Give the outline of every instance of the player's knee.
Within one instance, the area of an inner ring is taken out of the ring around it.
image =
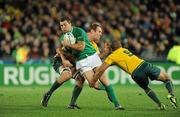
[[[77,79],[76,81],[76,85],[82,88],[84,83],[84,80]]]
[[[63,84],[64,83],[59,77],[56,81],[60,84]]]
[[[77,83],[76,85],[81,88],[83,87],[83,84],[81,84]]]
[[[171,81],[171,79],[170,78],[166,78],[166,80],[165,78],[163,82],[165,83]]]
[[[161,71],[159,76],[158,79],[160,81],[165,82],[170,81],[170,79],[167,74]]]
[[[65,72],[67,78],[71,78],[72,77],[72,73],[70,72]]]
[[[63,84],[66,80],[67,79],[58,78],[57,81],[59,84]]]
[[[96,86],[96,85],[95,83],[93,87],[89,85],[89,87],[92,88],[97,89]],[[88,81],[89,84],[90,84],[94,83],[92,81]]]
[[[96,82],[94,86],[95,89],[99,89],[99,82]]]
[[[85,80],[83,77],[80,76],[79,75],[77,79],[78,81],[79,82],[83,84]]]
[[[107,78],[104,76],[102,80],[101,78],[100,81],[104,86],[109,86],[110,84]]]

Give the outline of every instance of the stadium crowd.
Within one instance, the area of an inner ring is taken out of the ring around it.
[[[17,1],[9,0],[0,1],[0,60],[11,62],[21,60],[21,56],[17,56],[19,52],[24,54],[22,55],[27,55],[22,63],[28,62],[43,63],[50,63],[49,57],[53,56],[55,53],[55,48],[57,45],[58,38],[61,33],[59,27],[59,23],[56,16],[60,16],[64,15],[69,16],[72,20],[75,26],[79,26],[88,31],[88,26],[93,22],[99,22],[102,24],[104,31],[104,35],[101,42],[111,43],[111,39],[116,39],[122,42],[123,46],[129,49],[139,56],[147,60],[165,60],[169,49],[176,45],[180,44],[180,5],[178,0],[131,0],[21,0]],[[103,43],[100,43],[101,47],[103,47]]]

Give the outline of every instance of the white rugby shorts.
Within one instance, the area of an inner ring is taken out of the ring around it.
[[[98,54],[96,53],[83,59],[76,62],[76,70],[80,70],[81,71],[81,75],[82,74],[87,71],[92,70],[97,67],[99,67],[102,63],[102,62]]]

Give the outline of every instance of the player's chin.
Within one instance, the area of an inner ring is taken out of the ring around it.
[[[62,30],[63,33],[67,33],[69,31],[65,30]]]
[[[64,30],[64,34],[65,33],[71,32],[68,30]]]

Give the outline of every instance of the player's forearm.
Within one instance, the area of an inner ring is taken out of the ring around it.
[[[84,45],[80,44],[74,44],[72,45],[68,45],[68,47],[74,49],[78,51],[83,51],[85,47]]]
[[[98,70],[94,75],[94,78],[93,79],[95,83],[102,75],[103,73],[102,69],[101,71]]]
[[[66,60],[63,54],[60,54],[60,57],[63,63],[65,60]]]
[[[96,81],[100,78],[105,71],[109,66],[110,65],[104,62],[96,71],[95,69],[94,80]]]
[[[108,54],[104,52],[100,52],[102,53],[99,53],[99,56],[101,59],[108,55]]]
[[[95,82],[101,77],[105,70],[105,69],[102,68],[102,66],[96,70],[94,76],[94,80]]]
[[[83,51],[85,47],[85,42],[77,42],[79,43],[68,45],[66,46],[73,49],[74,49],[78,51]]]
[[[106,49],[105,50],[100,52],[99,55],[100,58],[103,58],[107,56],[110,52],[110,50]]]
[[[63,54],[65,58],[71,62],[75,61],[76,59],[76,57],[72,54],[67,52]]]

